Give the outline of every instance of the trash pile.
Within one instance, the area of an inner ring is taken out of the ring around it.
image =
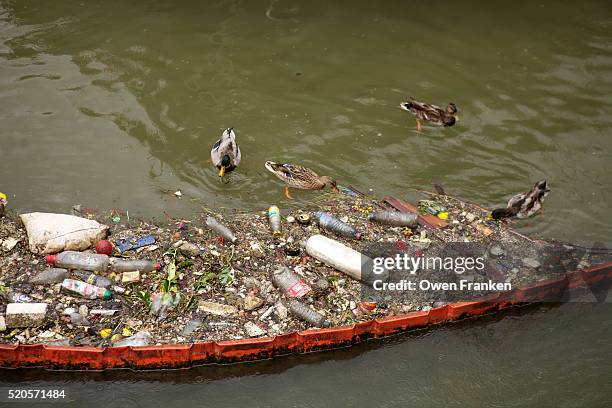
[[[8,211],[0,220],[0,343],[106,346],[141,345],[236,339],[275,335],[309,328],[348,325],[373,318],[429,309],[442,303],[419,292],[402,301],[390,297],[374,300],[362,299],[361,267],[364,254],[372,244],[391,245],[400,249],[411,248],[426,252],[432,243],[473,242],[487,245],[490,258],[504,260],[501,279],[516,286],[549,277],[556,272],[545,271],[538,257],[542,247],[550,244],[525,237],[511,230],[509,222],[486,221],[487,211],[475,205],[445,195],[427,194],[415,213],[395,211],[409,204],[393,199],[380,200],[366,196],[350,188],[344,188],[344,194],[325,193],[307,208],[281,209],[275,206],[260,212],[204,213],[191,220],[166,217],[164,221],[156,223],[134,218],[117,208],[106,214],[74,206],[73,215],[36,213],[16,216]],[[470,279],[485,282],[490,276],[475,274]],[[509,258],[508,247],[520,253],[520,257]]]

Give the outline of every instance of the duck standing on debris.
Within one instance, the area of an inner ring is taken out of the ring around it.
[[[416,118],[416,127],[417,131],[421,131],[421,121],[427,121],[446,126],[453,126],[458,118],[457,113],[457,107],[453,102],[449,103],[445,109],[443,109],[435,105],[417,101],[413,96],[408,102],[402,102],[400,105],[401,108],[413,114]]]
[[[509,200],[506,208],[502,208],[494,209],[487,218],[489,220],[493,219],[496,220],[504,218],[510,218],[515,217],[520,219],[527,218],[533,215],[541,209],[544,199],[548,194],[550,190],[547,186],[546,180],[539,180],[531,190],[525,193],[521,193],[514,196]]]
[[[312,170],[302,166],[290,164],[282,164],[270,161],[266,161],[265,164],[266,169],[270,171],[286,183],[284,190],[284,194],[288,199],[292,199],[288,189],[289,187],[301,189],[305,189],[318,190],[328,186],[335,192],[339,192],[335,180],[328,176],[320,176]]]
[[[219,176],[223,177],[225,173],[228,173],[234,170],[239,164],[241,160],[241,152],[236,140],[236,135],[232,128],[228,128],[223,131],[221,138],[212,146],[211,153],[211,161],[219,170]]]

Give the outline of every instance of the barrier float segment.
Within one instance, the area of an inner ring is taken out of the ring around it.
[[[353,325],[288,333],[273,337],[152,346],[129,346],[102,348],[78,346],[16,345],[0,344],[0,366],[13,368],[34,366],[52,369],[100,370],[114,368],[147,369],[181,368],[214,363],[221,364],[259,360],[285,355],[315,352],[350,346],[374,338],[380,338],[399,333],[481,315],[527,303],[561,301],[570,290],[588,288],[612,280],[612,262],[573,272],[561,278],[544,280],[503,293],[499,292],[474,300],[453,303],[426,311],[417,311],[402,315],[379,318]]]

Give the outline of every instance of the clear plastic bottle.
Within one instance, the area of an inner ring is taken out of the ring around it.
[[[406,227],[413,228],[417,226],[417,221],[418,215],[414,213],[407,212],[389,211],[377,211],[372,213],[368,217],[370,221],[374,221],[383,224],[394,226],[401,226]]]
[[[100,287],[106,288],[112,285],[114,283],[110,279],[97,275],[91,273],[87,271],[74,271],[72,274],[82,280],[90,284]]]
[[[268,218],[270,226],[272,230],[273,237],[278,237],[282,235],[280,209],[276,206],[271,206],[268,210]]]
[[[72,251],[65,251],[55,255],[47,255],[45,258],[46,262],[53,265],[69,269],[82,269],[90,271],[104,271],[108,269],[110,259],[107,255],[101,254]]]
[[[343,222],[337,218],[330,214],[325,212],[314,212],[314,217],[319,225],[321,227],[329,230],[337,234],[345,237],[357,239],[357,240],[361,239],[361,233],[356,231],[354,227]]]
[[[1,294],[4,299],[9,303],[29,303],[33,302],[33,299],[26,295],[18,292],[10,291],[6,291],[8,292],[2,292]]]
[[[307,284],[304,281],[300,276],[296,274],[286,267],[280,267],[273,273],[272,282],[274,286],[280,289],[289,297],[302,298],[311,291],[311,287]]]
[[[56,283],[62,282],[66,278],[68,277],[68,270],[63,268],[47,268],[47,269],[38,274],[30,279],[30,283],[38,285]]]
[[[112,297],[112,293],[108,289],[99,287],[88,283],[72,279],[65,279],[62,283],[62,288],[66,290],[82,296],[89,299],[100,299],[107,300]]]
[[[207,227],[214,231],[220,235],[225,239],[233,243],[235,243],[237,239],[231,230],[225,226],[221,224],[212,216],[208,216],[205,223]]]
[[[293,314],[309,323],[314,326],[321,327],[328,327],[331,325],[325,321],[325,316],[312,309],[308,306],[301,302],[294,299],[290,302],[289,307],[289,311]]]
[[[147,260],[133,260],[117,258],[110,258],[110,264],[109,269],[115,272],[128,272],[133,271],[148,272],[161,269],[161,264],[153,261]]]

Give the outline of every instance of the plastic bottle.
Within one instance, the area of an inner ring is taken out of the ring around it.
[[[128,272],[133,271],[148,272],[161,269],[161,264],[153,261],[147,260],[129,260],[118,258],[110,258],[110,270],[117,272]]]
[[[206,220],[206,226],[214,231],[220,235],[225,239],[233,243],[235,243],[237,239],[231,230],[218,222],[214,217],[208,216]]]
[[[369,260],[366,256],[346,246],[339,242],[321,235],[314,235],[307,240],[306,245],[306,251],[309,255],[322,262],[346,274],[355,279],[362,280],[362,265]]]
[[[414,213],[407,212],[389,211],[378,211],[371,213],[368,217],[370,221],[374,221],[383,224],[394,226],[401,226],[413,228],[417,226],[417,221],[418,215]]]
[[[281,226],[281,220],[280,211],[277,206],[271,206],[268,210],[268,218],[270,226],[272,230],[272,234],[274,237],[278,237],[282,235]]]
[[[7,291],[9,292],[2,292],[1,294],[3,298],[8,302],[6,303],[29,303],[33,302],[33,299],[26,295],[21,293],[12,291]]]
[[[356,231],[354,227],[343,222],[337,218],[328,213],[322,212],[314,212],[314,217],[321,228],[327,229],[339,235],[360,240],[362,234]]]
[[[38,285],[44,284],[57,283],[61,282],[68,277],[68,270],[63,268],[48,268],[30,279],[30,283]]]
[[[62,288],[69,291],[80,295],[86,298],[91,299],[100,299],[107,300],[111,298],[112,294],[108,289],[99,287],[88,283],[76,280],[70,279],[65,279],[62,283]]]
[[[301,298],[307,294],[312,290],[310,286],[305,283],[303,279],[286,267],[280,267],[273,273],[272,280],[273,285],[280,289],[289,297]]]
[[[109,263],[109,256],[102,254],[89,253],[73,251],[65,251],[55,255],[47,255],[45,258],[46,262],[57,266],[69,269],[82,269],[90,271],[103,271],[107,270]]]
[[[114,283],[110,279],[98,275],[92,274],[86,271],[74,271],[73,274],[75,276],[90,284],[100,287],[106,288],[112,285]]]
[[[321,327],[328,327],[331,325],[325,321],[325,316],[312,309],[303,303],[294,299],[290,302],[289,307],[289,311],[293,314],[309,323],[314,326]]]

